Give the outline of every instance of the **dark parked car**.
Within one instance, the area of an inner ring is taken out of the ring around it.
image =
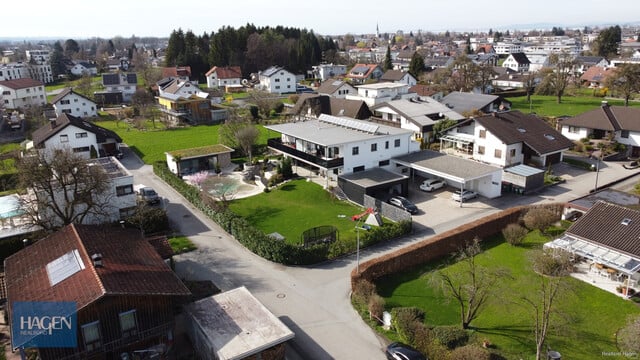
[[[391,204],[403,209],[407,211],[412,214],[416,214],[418,211],[418,207],[407,199],[401,196],[395,196],[391,198],[387,201]]]
[[[428,360],[424,355],[414,348],[408,345],[398,342],[394,342],[388,346],[385,353],[388,360]]]

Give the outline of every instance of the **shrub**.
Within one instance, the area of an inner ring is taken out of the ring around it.
[[[280,101],[274,105],[273,110],[275,114],[281,114],[284,109],[284,103]]]
[[[464,345],[466,346],[459,347],[453,350],[450,355],[451,360],[491,360],[491,353],[485,349],[477,345]]]
[[[253,119],[256,120],[260,118],[259,112],[259,108],[257,106],[253,105],[249,106],[249,111]]]
[[[292,94],[288,96],[288,99],[291,103],[296,104],[299,99],[299,95],[297,94]]]
[[[539,230],[540,232],[544,232],[544,230],[555,222],[559,220],[559,217],[552,211],[548,209],[544,208],[532,208],[524,215],[523,220],[526,227],[531,230]]]
[[[575,141],[574,144],[573,150],[577,152],[583,152],[585,150],[585,146],[583,142],[581,142]]]
[[[460,328],[453,326],[439,326],[432,329],[433,335],[434,337],[440,344],[445,346],[450,349],[453,349],[460,346],[464,346],[468,342],[469,334],[464,330]]]
[[[416,307],[401,307],[392,309],[391,313],[392,317],[392,324],[402,341],[410,344],[414,343],[416,332],[420,324],[422,324],[424,320],[424,312],[420,309]]]
[[[430,346],[433,342],[433,338],[430,330],[425,324],[416,321],[414,329],[414,339],[413,346],[419,351],[424,354],[429,355],[429,358],[441,358],[434,355],[430,355]]]
[[[375,285],[371,282],[367,280],[361,280],[356,283],[353,292],[352,297],[353,301],[359,304],[364,305],[368,305],[369,300],[372,296],[376,294],[376,289]]]
[[[501,231],[506,241],[511,245],[515,246],[521,244],[525,236],[527,235],[528,231],[523,227],[518,224],[509,224]]]
[[[368,309],[371,317],[372,317],[380,321],[382,319],[384,310],[385,302],[384,298],[374,293],[369,299],[368,305]]]

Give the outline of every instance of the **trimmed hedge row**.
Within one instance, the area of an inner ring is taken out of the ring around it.
[[[304,265],[317,263],[339,255],[330,250],[330,245],[320,244],[308,247],[297,246],[273,239],[227,208],[204,194],[196,188],[188,184],[171,172],[163,162],[156,162],[153,167],[154,173],[175,189],[193,205],[218,224],[227,232],[233,236],[245,247],[256,254],[268,260],[287,265]],[[364,234],[361,239],[363,247],[381,241],[398,237],[411,232],[411,222],[402,222],[372,229]]]
[[[363,263],[359,265],[360,273],[353,269],[351,275],[352,290],[359,281],[364,280],[374,283],[380,278],[384,276],[408,270],[417,266],[449,255],[460,249],[467,242],[477,237],[482,240],[500,233],[507,225],[520,222],[521,217],[531,208],[546,208],[550,210],[559,218],[564,204],[551,204],[516,207],[499,212],[460,226],[456,228],[420,242]]]

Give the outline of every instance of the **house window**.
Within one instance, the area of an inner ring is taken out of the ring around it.
[[[516,149],[510,149],[509,156],[512,158],[516,156]]]
[[[394,142],[394,147],[400,147],[401,142],[400,139],[395,139]]]
[[[1,94],[6,95],[10,95],[10,91],[3,91],[3,93]]]
[[[70,100],[61,100],[60,103],[62,105],[68,105],[70,104]]]
[[[389,160],[383,160],[385,161],[380,161],[378,165],[380,167],[387,166],[391,163],[390,162]]]
[[[71,114],[72,110],[70,109],[64,109],[60,112],[67,114]]]
[[[365,170],[365,166],[356,166],[358,167],[354,167],[353,170],[354,173],[359,172],[361,172]]]
[[[389,141],[385,141],[385,149],[389,149]]]
[[[280,82],[280,80],[281,79],[277,78],[276,77],[275,82]]]
[[[120,326],[123,338],[134,336],[137,332],[136,314],[136,310],[132,310],[119,314]]]
[[[119,209],[119,211],[120,219],[122,220],[134,215],[136,213],[137,209],[137,207],[127,207],[129,208],[125,208]]]
[[[359,147],[356,146],[352,148],[352,155],[358,155],[359,153]]]
[[[377,143],[372,143],[371,146],[371,152],[376,152],[377,150]]]
[[[629,137],[629,133],[631,133],[627,130],[622,130],[621,133],[621,138],[627,138]]]
[[[86,138],[88,137],[88,133],[86,132],[80,132],[82,133],[77,133],[75,134],[76,138]]]
[[[479,132],[479,138],[484,138],[482,139],[486,138],[486,130],[482,129]]]
[[[494,157],[497,158],[501,158],[502,154],[502,150],[500,149],[496,149],[494,152]]]
[[[96,322],[89,323],[81,326],[82,334],[84,341],[84,346],[87,351],[93,351],[101,347],[100,325],[99,321],[94,321]]]
[[[77,97],[75,100],[74,98],[74,102],[78,102],[78,101]]]
[[[275,89],[280,89],[280,86],[275,86]]]
[[[68,140],[68,135],[60,135],[60,142],[62,143],[66,143],[70,140]]]
[[[133,186],[131,185],[124,185],[122,186],[117,186],[116,188],[116,192],[117,196],[122,196],[130,194],[134,193],[133,192]]]
[[[483,146],[478,146],[478,150],[477,151],[479,155],[484,155],[485,153],[485,147]]]
[[[74,153],[89,152],[90,150],[90,148],[88,147],[77,147],[72,149]]]
[[[574,126],[569,126],[569,133],[579,133],[579,128]]]

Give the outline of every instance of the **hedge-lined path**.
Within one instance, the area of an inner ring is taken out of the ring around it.
[[[292,359],[384,359],[383,349],[386,344],[364,323],[350,305],[350,274],[356,263],[356,255],[309,267],[289,267],[269,262],[249,252],[216,224],[190,205],[176,192],[153,174],[151,166],[145,165],[132,153],[125,151],[126,155],[122,162],[132,172],[136,184],[143,183],[156,189],[163,197],[172,224],[199,247],[196,251],[176,256],[176,270],[180,276],[192,280],[211,280],[223,291],[244,285],[271,311],[295,332],[296,336],[287,350],[287,358]],[[507,197],[491,200],[497,206],[479,210],[471,215],[461,211],[461,216],[431,227],[428,233],[422,232],[398,241],[381,244],[361,251],[361,261],[366,261],[419,241],[430,235],[440,233],[504,208],[511,201],[519,203],[528,202],[529,197]],[[566,184],[531,198],[537,202],[563,202],[588,193],[595,181],[595,173],[571,174]],[[599,184],[605,184],[632,173],[627,170],[617,171],[618,164],[613,164],[599,174]]]

